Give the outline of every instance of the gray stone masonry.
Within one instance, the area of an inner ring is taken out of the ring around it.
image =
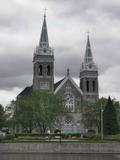
[[[106,153],[114,154],[116,153],[120,154],[120,144],[118,143],[104,143],[86,144],[49,144],[51,143],[44,144],[40,144],[36,143],[32,144],[19,143],[13,144],[15,143],[3,144],[1,142],[0,147],[0,153],[82,153],[99,153],[97,154]]]

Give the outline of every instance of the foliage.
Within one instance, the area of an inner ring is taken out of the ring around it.
[[[119,132],[120,130],[120,102],[116,101],[116,99],[113,99],[112,101],[116,111],[118,124],[119,128]]]
[[[15,106],[15,101],[11,101],[11,103],[5,107],[5,124],[4,124],[6,128],[11,129],[9,128],[14,128],[13,124],[14,126],[13,117]]]
[[[0,131],[4,125],[5,121],[5,112],[3,107],[0,103]]]
[[[4,137],[0,136],[0,143],[3,141]]]
[[[6,134],[5,138],[3,139],[10,140],[11,140],[15,138],[16,137],[12,134]]]
[[[33,129],[39,129],[40,133],[44,133],[43,134],[47,131],[48,127],[50,129],[57,124],[58,125],[60,125],[61,121],[61,117],[65,115],[67,111],[64,106],[61,98],[48,91],[40,91],[36,90],[38,91],[32,91],[28,96],[22,97],[18,97],[16,101],[15,102],[15,110],[13,118],[15,123],[21,126],[24,132],[31,133]]]
[[[100,99],[96,100],[98,101],[88,101],[83,104],[83,114],[82,121],[85,127],[85,128],[90,129],[96,129],[98,133],[99,131],[100,133],[100,127],[101,119],[100,114],[101,116],[100,112],[101,114],[101,107],[104,109],[107,99],[103,98]]]
[[[49,133],[41,134],[37,134],[37,133],[35,134],[31,133],[33,134],[29,133],[22,134],[24,133],[21,134],[17,133],[16,135],[15,133],[15,138],[24,137],[25,140],[25,137],[37,137],[35,138],[44,137],[49,137],[56,138],[54,137],[59,136],[63,138],[63,139],[66,138],[77,138],[81,136],[81,134],[79,133],[53,133],[47,134]]]
[[[38,137],[50,135],[46,133],[45,134],[35,133],[15,133],[15,138],[23,136],[25,137],[28,136],[36,137],[37,135]]]
[[[107,103],[107,104],[103,113],[103,122],[104,126],[103,124],[104,128],[104,134],[116,134],[118,131],[118,126],[117,117],[116,110],[113,104],[113,102],[109,96]]]
[[[113,135],[106,135],[105,134],[104,139],[109,140],[116,140],[118,142],[119,141],[120,143],[120,134],[117,134]]]

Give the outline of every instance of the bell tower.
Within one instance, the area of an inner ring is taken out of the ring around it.
[[[81,66],[80,73],[80,87],[83,92],[83,99],[84,101],[89,100],[93,101],[97,99],[98,99],[99,95],[98,84],[98,70],[97,66],[94,62],[92,54],[90,42],[89,36],[88,34],[86,48],[85,54],[84,61]]]
[[[36,48],[34,52],[33,63],[33,89],[46,90],[54,91],[54,54],[52,48],[50,48],[49,43],[47,28],[46,19],[46,15],[44,15],[43,25],[42,28],[39,44]]]

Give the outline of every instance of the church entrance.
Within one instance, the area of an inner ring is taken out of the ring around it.
[[[66,133],[80,133],[80,125],[76,124],[75,124],[70,120],[66,120],[63,127],[63,132]]]

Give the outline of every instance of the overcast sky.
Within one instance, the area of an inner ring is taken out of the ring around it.
[[[50,45],[50,46],[54,48],[55,60],[55,81],[59,80],[60,78],[64,76],[68,67],[70,68],[71,75],[79,85],[79,74],[81,62],[82,62],[84,57],[86,44],[87,34],[88,30],[90,33],[90,38],[93,56],[94,60],[97,64],[99,69],[99,80],[100,96],[108,97],[109,95],[113,98],[120,100],[120,0],[59,0],[2,0],[0,7],[0,103],[6,106],[11,100],[15,98],[19,92],[27,86],[32,85],[32,78],[33,80],[32,72],[33,68],[32,64],[34,47],[35,48],[39,41],[43,20],[44,8],[47,8],[47,23]]]

